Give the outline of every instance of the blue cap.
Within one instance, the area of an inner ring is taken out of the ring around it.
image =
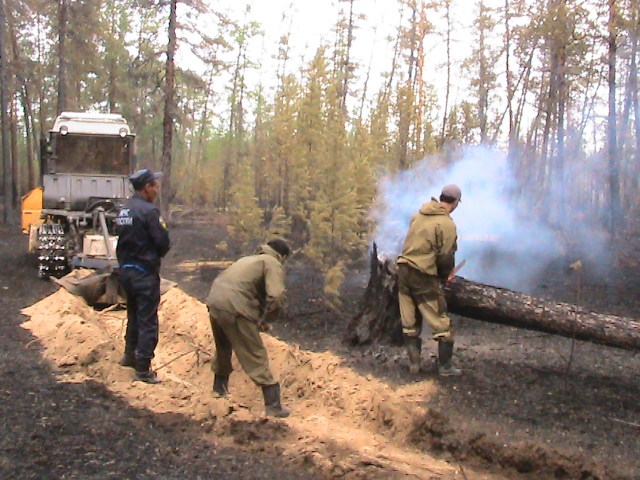
[[[155,173],[150,170],[145,168],[136,172],[129,177],[129,179],[133,187],[137,191],[143,189],[146,184],[151,183],[163,176],[162,172],[155,172]]]

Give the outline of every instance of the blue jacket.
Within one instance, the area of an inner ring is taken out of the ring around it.
[[[116,228],[119,237],[116,252],[119,266],[134,265],[146,271],[153,273],[159,273],[161,258],[165,256],[171,247],[168,231],[161,218],[159,209],[153,204],[145,200],[139,193],[135,193],[121,210],[116,220]]]

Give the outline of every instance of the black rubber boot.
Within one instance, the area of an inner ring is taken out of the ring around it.
[[[119,362],[119,365],[126,367],[136,368],[136,357],[135,352],[129,352],[125,350],[124,354],[121,358]]]
[[[220,397],[228,397],[228,386],[229,376],[224,376],[215,374],[214,377],[213,390],[216,395]]]
[[[420,337],[406,336],[405,335],[404,340],[409,360],[409,365],[410,373],[414,375],[418,374],[420,372],[422,339]]]
[[[134,377],[134,381],[140,381],[151,384],[156,384],[162,382],[157,376],[155,372],[151,370],[150,365],[151,359],[146,359],[138,358],[136,361],[136,371]]]
[[[438,344],[438,357],[439,361],[438,372],[440,376],[458,376],[462,374],[461,369],[452,366],[452,360],[454,347],[454,343],[449,341],[439,341]]]
[[[262,388],[267,416],[272,416],[282,418],[288,417],[290,414],[290,410],[282,407],[280,397],[280,385],[277,383],[272,385],[262,386]]]

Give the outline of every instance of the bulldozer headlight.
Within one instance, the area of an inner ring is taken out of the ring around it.
[[[68,133],[68,127],[65,125],[64,125],[60,127],[60,134],[63,135],[67,135]]]
[[[128,133],[126,128],[122,128],[119,130],[119,134],[122,138],[126,137],[127,133]]]

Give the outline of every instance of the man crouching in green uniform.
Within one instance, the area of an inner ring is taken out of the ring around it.
[[[420,371],[421,335],[423,319],[427,322],[434,339],[438,342],[439,374],[443,376],[460,375],[461,370],[452,366],[454,341],[442,286],[454,268],[457,245],[457,235],[456,226],[450,216],[461,201],[461,189],[455,185],[448,185],[443,188],[439,201],[433,198],[422,206],[412,218],[402,251],[398,259],[399,302],[404,338],[410,362],[410,372],[415,375]]]
[[[222,397],[228,395],[228,382],[232,369],[231,357],[233,350],[241,366],[254,383],[262,388],[267,415],[279,417],[287,417],[291,411],[282,407],[280,399],[280,385],[275,380],[270,370],[268,355],[259,332],[266,329],[269,323],[276,320],[284,306],[285,298],[285,275],[283,264],[291,252],[285,240],[275,239],[259,248],[256,254],[241,258],[223,272],[214,280],[206,301],[209,311],[216,348],[216,353],[212,363],[214,378],[213,391]]]

